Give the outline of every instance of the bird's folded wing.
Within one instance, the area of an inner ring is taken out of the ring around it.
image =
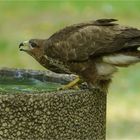
[[[135,45],[140,45],[140,30],[133,28],[120,26],[116,24],[111,24],[111,21],[114,21],[113,19],[111,20],[111,19],[107,21],[103,20],[98,20],[94,22],[91,24],[81,24],[69,27],[66,29],[61,30],[49,38],[48,44],[45,50],[46,55],[55,59],[61,60],[64,61],[84,61],[89,59],[89,57],[93,57],[98,56],[104,54],[110,54],[116,51],[118,51],[125,48],[132,47],[137,46]]]

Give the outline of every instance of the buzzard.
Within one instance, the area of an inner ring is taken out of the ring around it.
[[[69,87],[73,86],[81,79],[86,82],[90,88],[99,88],[102,90],[107,90],[113,74],[116,72],[118,67],[126,67],[132,64],[136,63],[140,61],[140,30],[135,28],[131,27],[122,26],[116,23],[117,19],[98,19],[100,20],[91,21],[83,23],[76,24],[66,27],[55,33],[47,39],[31,39],[27,41],[20,43],[19,47],[20,51],[24,51],[33,57],[42,65],[46,68],[54,72],[59,73],[70,74],[72,73],[78,75],[78,78],[76,79],[67,86],[65,87]]]

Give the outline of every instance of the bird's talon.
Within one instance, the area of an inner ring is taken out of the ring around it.
[[[81,89],[76,85],[72,87],[67,87],[67,85],[65,85],[56,89],[59,91],[61,90],[74,89]]]
[[[79,83],[80,78],[78,76],[77,78],[66,85],[62,85],[64,86],[58,88],[57,90],[64,90],[74,88],[75,89],[79,89],[79,87],[77,85],[78,81]]]
[[[64,90],[64,89],[63,85],[62,87],[57,88],[57,91]]]

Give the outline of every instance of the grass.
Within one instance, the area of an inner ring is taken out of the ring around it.
[[[22,41],[27,40],[31,38],[47,38],[53,33],[67,25],[80,22],[102,18],[114,18],[119,19],[120,24],[128,25],[140,28],[140,22],[139,18],[140,8],[140,1],[113,0],[107,1],[103,0],[97,1],[79,1],[81,0],[73,1],[26,1],[22,0],[18,1],[11,1],[0,1],[0,63],[0,67],[16,67],[21,68],[44,69],[33,58],[24,53],[18,51],[18,44]],[[127,69],[121,69],[115,76],[108,95],[107,133],[107,140],[129,140],[133,139],[135,140],[140,139],[140,111],[139,109],[140,105],[139,101],[140,97],[140,89],[139,85],[140,81],[140,74],[139,76],[140,65],[139,64]]]

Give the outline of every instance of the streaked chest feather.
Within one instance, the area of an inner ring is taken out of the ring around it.
[[[48,60],[50,64],[66,72],[67,73],[71,73],[71,72],[67,66],[67,65],[62,62],[58,60],[54,59],[51,58],[46,55],[43,56]],[[48,69],[49,69],[49,68],[48,67]]]

